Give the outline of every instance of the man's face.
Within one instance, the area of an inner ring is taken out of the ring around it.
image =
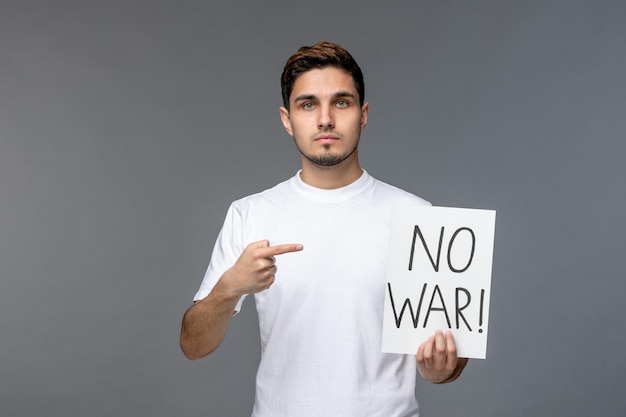
[[[354,163],[358,164],[357,151],[360,135],[367,122],[368,104],[360,106],[358,93],[351,75],[343,70],[333,67],[327,67],[322,69],[315,69],[305,72],[296,79],[290,97],[290,111],[283,107],[280,108],[281,119],[286,130],[293,138],[303,158],[303,166],[307,164],[315,168],[332,167]]]

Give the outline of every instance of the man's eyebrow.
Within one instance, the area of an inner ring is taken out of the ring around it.
[[[302,94],[304,95],[297,96],[294,100],[295,102],[309,100],[317,100],[317,96],[310,94]]]
[[[349,98],[356,99],[356,95],[354,93],[347,91],[342,91],[335,93],[333,96],[334,99],[343,98]]]
[[[356,95],[354,93],[347,91],[339,91],[334,94],[333,95],[333,99],[345,98],[349,98],[356,99]],[[296,97],[295,96],[294,102],[314,100],[313,101],[319,100],[317,96],[313,94],[303,94]]]

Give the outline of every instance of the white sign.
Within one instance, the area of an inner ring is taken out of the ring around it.
[[[456,341],[458,356],[485,359],[486,352],[490,291],[495,228],[495,211],[442,207],[395,207],[392,214],[387,280],[385,295],[382,352],[415,354],[419,345],[438,329],[452,332]]]

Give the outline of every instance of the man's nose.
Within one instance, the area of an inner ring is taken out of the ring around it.
[[[318,128],[323,129],[333,128],[334,124],[333,115],[330,106],[320,106],[318,116]]]

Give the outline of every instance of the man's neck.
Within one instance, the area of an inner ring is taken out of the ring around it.
[[[354,159],[345,164],[329,167],[320,167],[303,158],[302,165],[301,179],[306,184],[316,188],[325,189],[337,189],[348,185],[356,181],[361,177],[363,172],[357,158]]]

